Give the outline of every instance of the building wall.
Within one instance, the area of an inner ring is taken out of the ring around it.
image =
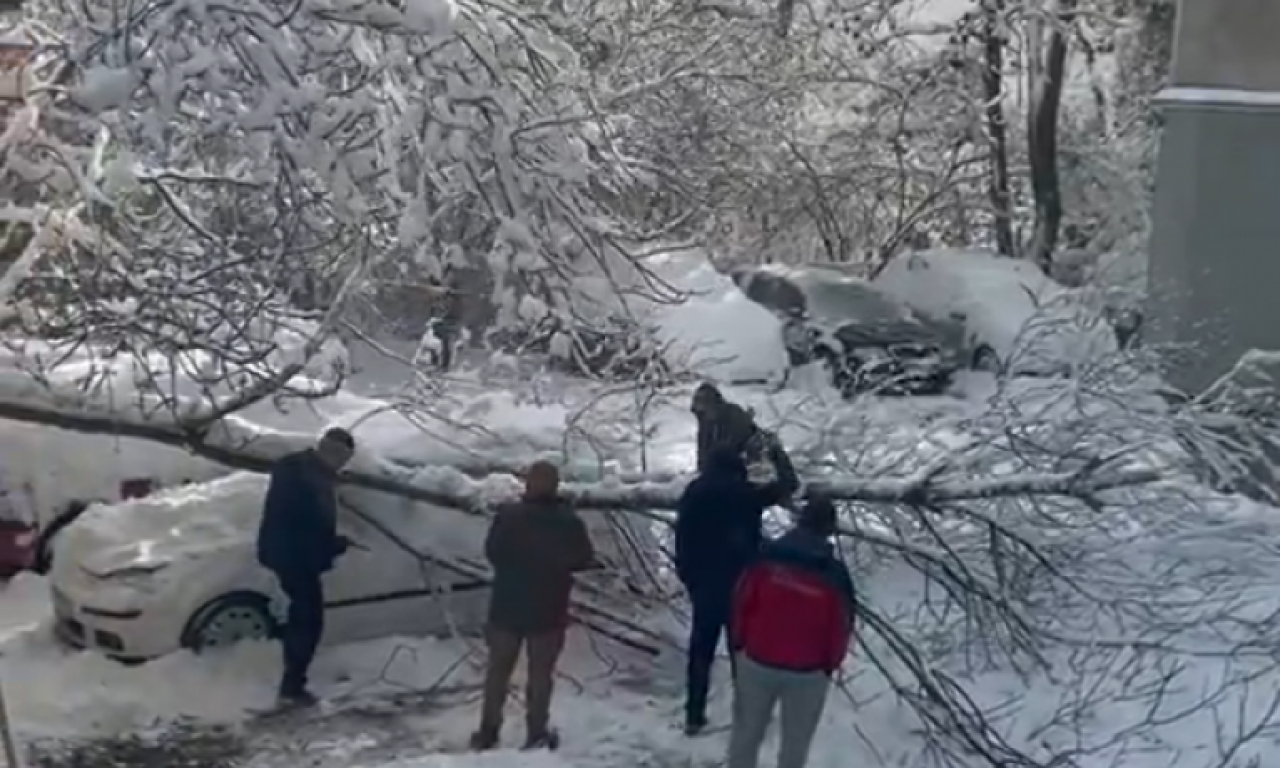
[[[1250,348],[1280,349],[1280,43],[1280,0],[1181,0],[1171,88],[1160,96],[1164,125],[1157,178],[1150,273],[1150,339],[1178,345],[1169,373],[1173,383],[1195,392],[1228,370]]]
[[[1172,77],[1174,85],[1216,87],[1234,89],[1280,90],[1280,3],[1275,0],[1179,0],[1179,18]]]

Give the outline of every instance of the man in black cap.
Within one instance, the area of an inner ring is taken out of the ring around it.
[[[715,656],[730,615],[734,588],[741,573],[756,557],[763,538],[762,519],[766,509],[781,500],[781,487],[777,481],[758,487],[751,484],[740,454],[727,446],[713,448],[702,472],[687,486],[678,503],[675,531],[675,564],[678,577],[687,590],[692,610],[686,676],[685,732],[691,736],[701,733],[707,726],[706,708]]]
[[[699,472],[706,472],[713,453],[722,449],[740,456],[747,469],[752,484],[758,486],[772,485],[779,497],[779,503],[787,504],[790,498],[799,488],[800,482],[791,460],[777,436],[759,427],[750,411],[726,399],[716,386],[710,383],[703,383],[694,392],[690,408],[697,421],[697,463]]]
[[[283,703],[312,704],[316,698],[307,690],[307,674],[323,633],[324,619],[323,574],[332,568],[336,559],[348,550],[350,542],[338,533],[335,485],[338,473],[354,455],[355,441],[351,434],[338,427],[325,432],[315,447],[285,456],[272,467],[257,543],[258,562],[275,574],[289,602],[286,624],[282,629],[283,673],[278,693]]]

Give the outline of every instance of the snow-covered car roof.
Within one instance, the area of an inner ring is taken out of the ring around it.
[[[857,275],[855,271],[842,265],[780,265],[772,264],[741,272],[737,282],[747,295],[762,303],[780,310],[787,301],[786,296],[765,296],[758,276],[773,276],[803,291],[802,299],[811,317],[818,320],[834,321],[868,319],[910,322],[918,319],[909,307],[893,298]],[[775,284],[766,290],[783,287]]]
[[[128,569],[155,569],[184,559],[246,546],[256,534],[258,518],[268,481],[265,475],[241,472],[208,482],[170,489],[148,496],[107,505],[93,505],[58,539],[59,556],[67,556],[95,575],[104,575]],[[91,542],[94,551],[80,551],[79,541]]]
[[[1053,294],[1063,289],[1030,260],[1006,257],[989,251],[957,249],[939,249],[902,254],[890,262],[891,265],[902,260],[923,262],[930,269],[945,273],[949,279],[955,279],[957,290],[978,291],[1000,291],[1012,288],[1021,288],[1023,295]]]

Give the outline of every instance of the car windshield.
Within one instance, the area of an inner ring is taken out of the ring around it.
[[[815,317],[835,320],[844,319],[908,321],[915,318],[907,308],[864,285],[853,281],[813,280],[806,287],[810,314]]]

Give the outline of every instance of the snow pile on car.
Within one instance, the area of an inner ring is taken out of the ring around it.
[[[780,381],[787,371],[787,357],[781,334],[781,324],[768,310],[747,298],[735,285],[730,276],[720,273],[702,251],[682,251],[653,258],[649,264],[658,276],[689,294],[682,303],[652,306],[649,310],[670,364],[678,370],[690,370],[703,377],[721,381]]]
[[[267,476],[251,473],[236,473],[211,481],[167,490],[145,497],[112,504],[93,504],[73,525],[62,531],[55,541],[57,560],[77,564],[98,577],[129,569],[156,570],[186,557],[205,556],[245,546],[256,536],[258,521],[268,480]]]
[[[1026,260],[1003,257],[987,251],[942,249],[898,255],[876,278],[875,283],[895,295],[912,297],[910,301],[917,309],[933,311],[941,319],[964,317],[963,323],[977,340],[991,346],[1001,360],[1012,361],[1014,367],[1036,370],[1089,359],[1115,351],[1115,340],[1103,321],[1072,298],[1071,293],[1048,277],[1038,266]],[[917,278],[910,266],[914,261],[934,273],[928,281]]]

